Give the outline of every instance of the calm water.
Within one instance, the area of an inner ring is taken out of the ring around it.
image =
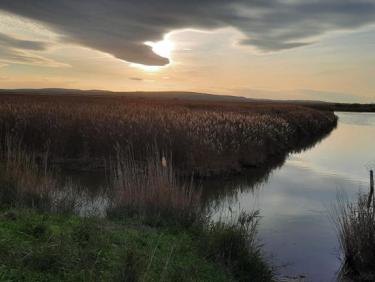
[[[275,265],[279,266],[278,272],[284,276],[306,275],[308,281],[335,281],[337,273],[340,267],[338,244],[334,225],[329,215],[329,209],[336,201],[338,192],[344,191],[349,199],[353,199],[359,191],[368,191],[369,174],[368,170],[375,167],[375,113],[337,113],[339,120],[338,127],[327,137],[314,147],[303,152],[290,155],[282,167],[274,170],[262,180],[251,184],[236,184],[222,183],[223,189],[213,196],[219,211],[216,215],[228,216],[230,206],[232,215],[241,210],[250,210],[259,209],[262,216],[259,235],[267,256]]]

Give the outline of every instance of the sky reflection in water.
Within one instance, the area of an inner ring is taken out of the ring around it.
[[[336,113],[339,117],[339,125],[329,136],[313,148],[301,153],[291,155],[282,167],[271,172],[266,182],[258,184],[256,188],[246,187],[232,187],[232,192],[225,197],[219,197],[220,216],[227,216],[229,205],[233,211],[259,209],[262,217],[259,237],[264,245],[264,249],[275,265],[282,266],[278,271],[283,275],[306,275],[309,281],[334,281],[336,274],[340,267],[338,245],[334,225],[329,215],[329,210],[336,200],[338,192],[344,191],[351,200],[360,190],[367,191],[368,187],[368,168],[375,168],[375,149],[373,145],[375,138],[375,114],[369,113]]]

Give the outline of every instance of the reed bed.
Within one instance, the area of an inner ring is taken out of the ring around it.
[[[0,102],[0,138],[10,132],[20,138],[29,151],[41,154],[48,150],[53,161],[60,162],[75,160],[90,166],[101,166],[104,159],[108,159],[116,155],[116,145],[123,147],[132,146],[136,159],[146,161],[148,148],[155,145],[163,152],[171,152],[175,168],[183,172],[207,175],[240,170],[245,166],[258,166],[266,163],[276,156],[285,154],[303,141],[331,130],[336,124],[336,116],[331,112],[324,112],[298,106],[244,103],[227,103],[178,101],[121,97],[84,97],[5,95]]]
[[[33,208],[42,211],[65,213],[72,213],[78,211],[81,204],[80,199],[82,192],[70,181],[65,181],[65,183],[61,183],[52,175],[47,166],[47,160],[46,156],[42,162],[38,161],[34,155],[25,151],[17,140],[7,135],[3,144],[0,144],[0,208]]]
[[[166,158],[159,155],[156,149],[150,155],[146,163],[142,163],[136,162],[131,151],[124,153],[121,151],[118,152],[112,175],[111,202],[111,206],[108,213],[113,216],[134,216],[144,218],[149,224],[156,225],[161,223],[165,224],[182,225],[188,227],[199,222],[204,218],[204,214],[201,204],[201,192],[199,188],[194,187],[192,182],[181,181],[174,170],[172,163],[167,162]]]

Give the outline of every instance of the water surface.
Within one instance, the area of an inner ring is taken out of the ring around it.
[[[210,195],[212,201],[218,209],[216,216],[228,216],[242,210],[248,211],[259,209],[262,217],[259,230],[259,235],[267,256],[275,265],[279,266],[278,272],[284,276],[306,275],[308,281],[336,281],[336,275],[340,268],[338,243],[333,222],[329,215],[329,210],[336,201],[338,193],[345,193],[349,199],[354,199],[360,190],[367,191],[369,179],[369,168],[375,168],[375,113],[336,113],[339,117],[338,127],[327,137],[313,147],[303,152],[292,154],[288,157],[284,165],[251,181],[233,184],[223,182],[215,187],[216,192]]]

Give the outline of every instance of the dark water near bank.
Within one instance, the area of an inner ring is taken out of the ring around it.
[[[283,276],[306,275],[308,281],[336,281],[336,275],[340,268],[338,243],[333,222],[329,215],[331,206],[336,202],[338,192],[345,192],[349,199],[354,199],[359,191],[367,191],[369,179],[369,168],[375,168],[375,113],[336,113],[339,117],[338,127],[327,137],[312,148],[300,153],[291,154],[281,167],[264,174],[263,179],[256,173],[246,181],[232,181],[217,183],[208,196],[212,204],[216,209],[214,216],[227,217],[234,216],[241,210],[249,211],[259,209],[262,217],[260,224],[259,236],[267,256],[275,265],[279,266],[278,273]]]

